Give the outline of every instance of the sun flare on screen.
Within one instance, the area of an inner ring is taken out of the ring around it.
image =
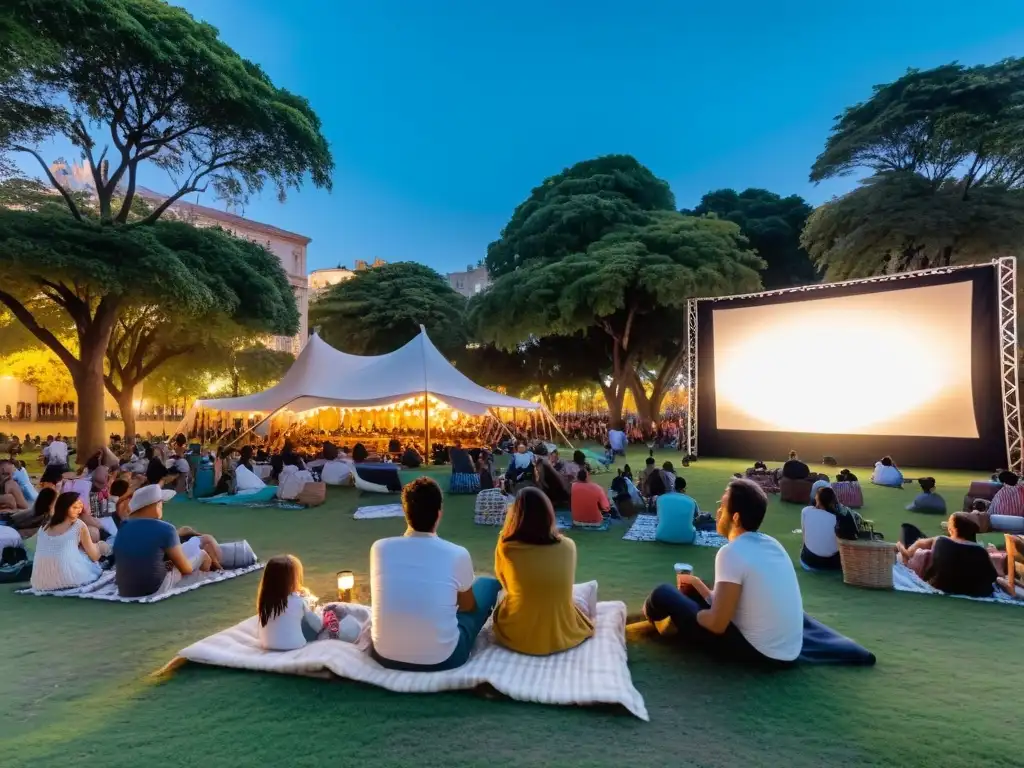
[[[718,429],[865,435],[977,438],[971,375],[971,281],[877,293],[713,311],[716,413]]]

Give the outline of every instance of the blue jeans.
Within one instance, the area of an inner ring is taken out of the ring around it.
[[[458,644],[448,659],[437,664],[429,665],[412,664],[390,660],[380,656],[373,649],[371,652],[375,660],[386,668],[403,671],[421,671],[426,672],[450,670],[464,665],[468,660],[477,637],[494,609],[501,586],[496,578],[483,576],[475,579],[472,589],[476,604],[475,610],[471,612],[457,612],[456,617],[459,633]]]

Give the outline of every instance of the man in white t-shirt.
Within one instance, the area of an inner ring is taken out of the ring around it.
[[[717,523],[719,532],[730,540],[716,555],[714,591],[693,574],[677,574],[677,586],[663,585],[654,590],[645,603],[645,616],[664,634],[676,634],[681,642],[702,648],[715,655],[731,660],[786,663],[795,661],[802,651],[804,618],[800,591],[792,561],[783,547],[774,539],[759,531],[767,509],[767,497],[758,485],[746,479],[737,479],[730,482],[723,497]]]
[[[491,577],[474,578],[472,561],[467,549],[437,537],[436,531],[442,515],[443,496],[437,482],[422,476],[403,487],[402,501],[408,528],[404,536],[378,540],[371,546],[372,654],[379,663],[390,669],[417,671],[437,671],[457,668],[468,660],[476,639],[494,608],[500,588],[499,582]]]
[[[58,435],[58,438],[51,441],[43,450],[43,456],[47,466],[68,467],[69,447]]]

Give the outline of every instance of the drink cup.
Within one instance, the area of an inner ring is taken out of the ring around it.
[[[693,570],[692,565],[684,563],[676,563],[674,566],[675,573],[678,575],[681,574],[692,574]]]

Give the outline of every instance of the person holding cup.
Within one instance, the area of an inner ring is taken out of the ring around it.
[[[767,509],[767,498],[760,486],[746,479],[733,479],[723,495],[717,519],[718,532],[730,540],[716,555],[714,589],[709,588],[686,564],[676,564],[676,587],[666,584],[656,588],[645,601],[644,614],[661,634],[674,636],[681,644],[698,648],[723,659],[786,665],[801,654],[803,639],[803,611],[801,594],[791,559],[779,542],[759,531]]]

